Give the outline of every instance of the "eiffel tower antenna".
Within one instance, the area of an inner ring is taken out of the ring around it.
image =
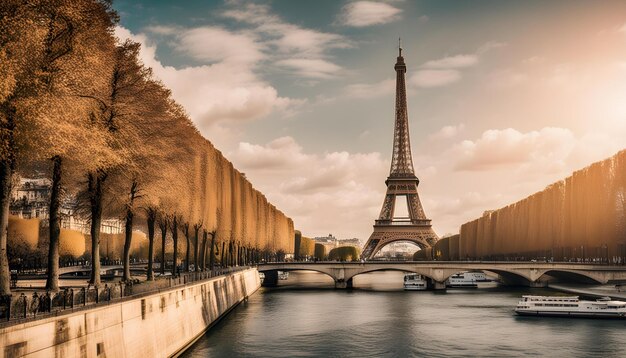
[[[411,153],[405,79],[406,67],[402,53],[401,41],[399,37],[399,54],[394,68],[396,72],[396,94],[394,134],[392,158],[389,176],[385,182],[387,186],[387,191],[379,217],[375,222],[373,232],[366,244],[361,256],[364,259],[371,259],[383,247],[390,243],[397,241],[411,241],[423,249],[432,247],[439,238],[431,227],[431,220],[427,218],[422,207],[418,192],[419,179],[415,176]],[[394,217],[396,198],[403,196],[406,200],[409,217],[403,218]]]

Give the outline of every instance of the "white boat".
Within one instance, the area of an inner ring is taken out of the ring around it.
[[[404,279],[404,290],[409,290],[413,291],[422,290],[426,290],[427,288],[427,283],[426,281],[421,275],[413,273],[408,273],[410,274],[405,274]]]
[[[490,280],[486,278],[485,274],[481,272],[465,272],[461,273],[458,273],[451,276],[446,281],[446,287],[453,288],[478,288],[478,282],[489,282]]]
[[[278,271],[278,279],[281,280],[287,280],[289,276],[289,272],[282,271]]]
[[[555,296],[537,296],[523,295],[515,310],[518,315],[535,316],[574,317],[599,318],[618,318],[622,319],[626,318],[626,302],[612,300],[608,297],[601,298],[595,301],[591,301],[579,300],[578,296],[561,297]]]

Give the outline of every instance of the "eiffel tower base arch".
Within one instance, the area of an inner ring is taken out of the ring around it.
[[[362,259],[367,260],[371,259],[385,246],[393,242],[400,241],[406,241],[414,243],[422,249],[430,248],[437,242],[438,237],[430,226],[423,226],[423,227],[411,225],[401,226],[395,226],[391,225],[382,227],[374,226],[374,230],[367,242],[361,255]]]

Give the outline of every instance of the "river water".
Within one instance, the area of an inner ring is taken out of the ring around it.
[[[626,321],[556,318],[518,317],[512,311],[522,294],[556,295],[561,293],[549,289],[498,288],[495,284],[477,289],[449,289],[446,293],[429,291],[407,292],[402,290],[403,274],[398,272],[379,272],[356,277],[354,290],[334,290],[332,280],[323,275],[311,272],[292,272],[287,281],[281,281],[278,288],[262,288],[247,301],[238,306],[185,353],[184,357],[506,357],[529,356],[564,357],[626,357]]]

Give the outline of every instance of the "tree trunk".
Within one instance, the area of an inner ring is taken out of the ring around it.
[[[172,276],[176,276],[177,265],[178,243],[178,221],[176,217],[174,217],[172,225],[172,229],[173,246],[174,244],[173,251],[173,259]]]
[[[203,238],[201,248],[200,261],[200,265],[202,269],[202,271],[205,271],[206,267],[206,246],[208,238],[208,234],[206,230],[203,230]]]
[[[220,263],[222,267],[225,267],[226,265],[225,261],[224,263],[225,257],[225,242],[222,242],[222,248],[220,252]]]
[[[189,229],[187,225],[185,228],[186,247],[185,262],[184,270],[185,268],[185,273],[189,272],[189,268],[190,250],[190,242]]]
[[[60,220],[59,216],[62,170],[62,160],[60,156],[53,157],[53,168],[50,200],[49,205],[49,241],[48,262],[47,279],[45,289],[55,293],[59,291],[59,253],[60,231]]]
[[[8,220],[10,212],[10,202],[15,164],[15,145],[14,141],[15,119],[16,111],[15,107],[9,104],[13,99],[5,99],[5,105],[1,107],[4,114],[4,121],[1,121],[2,127],[0,127],[0,148],[7,151],[0,159],[0,295],[11,295],[10,284],[10,274],[7,248],[8,240]]]
[[[123,258],[123,263],[124,271],[122,281],[131,281],[132,279],[130,268],[130,251],[132,239],[132,234],[134,214],[133,210],[134,208],[134,202],[137,192],[138,183],[135,180],[131,185],[130,191],[129,202],[127,206],[125,222],[125,236]]]
[[[195,233],[194,240],[194,271],[198,272],[199,271],[198,258],[199,249],[198,245],[199,241],[199,227],[195,226],[194,229],[194,235]]]
[[[209,265],[210,270],[212,270],[214,269],[215,261],[215,242],[216,234],[217,233],[213,232],[211,234],[211,244],[210,248]]]
[[[9,264],[7,252],[8,232],[8,224],[10,197],[11,193],[13,172],[11,163],[7,160],[2,160],[0,163],[0,295],[11,295],[10,284],[10,277]]]
[[[161,266],[160,271],[163,276],[165,273],[165,248],[167,232],[167,223],[164,224],[160,225],[162,241],[161,242],[161,247],[162,251],[161,252]]]
[[[90,282],[94,287],[99,287],[101,284],[100,271],[100,264],[99,245],[102,210],[102,187],[103,183],[106,178],[106,174],[101,173],[95,174],[91,172],[88,176],[88,188],[90,197],[91,215],[91,226],[90,231],[92,244],[91,247],[91,256],[92,264]]]
[[[233,245],[232,241],[229,241],[228,248],[228,266],[234,266],[233,253]]]
[[[240,249],[240,245],[237,243],[235,243],[234,246],[235,262],[235,266],[239,266],[241,265],[240,254],[241,253]]]
[[[132,279],[130,271],[130,249],[132,237],[133,214],[131,209],[127,209],[125,220],[125,235],[123,255],[123,274],[122,281],[129,281]]]
[[[148,233],[149,246],[148,251],[148,258],[147,279],[149,281],[154,280],[153,268],[154,242],[155,231],[156,211],[149,211],[147,219]]]

